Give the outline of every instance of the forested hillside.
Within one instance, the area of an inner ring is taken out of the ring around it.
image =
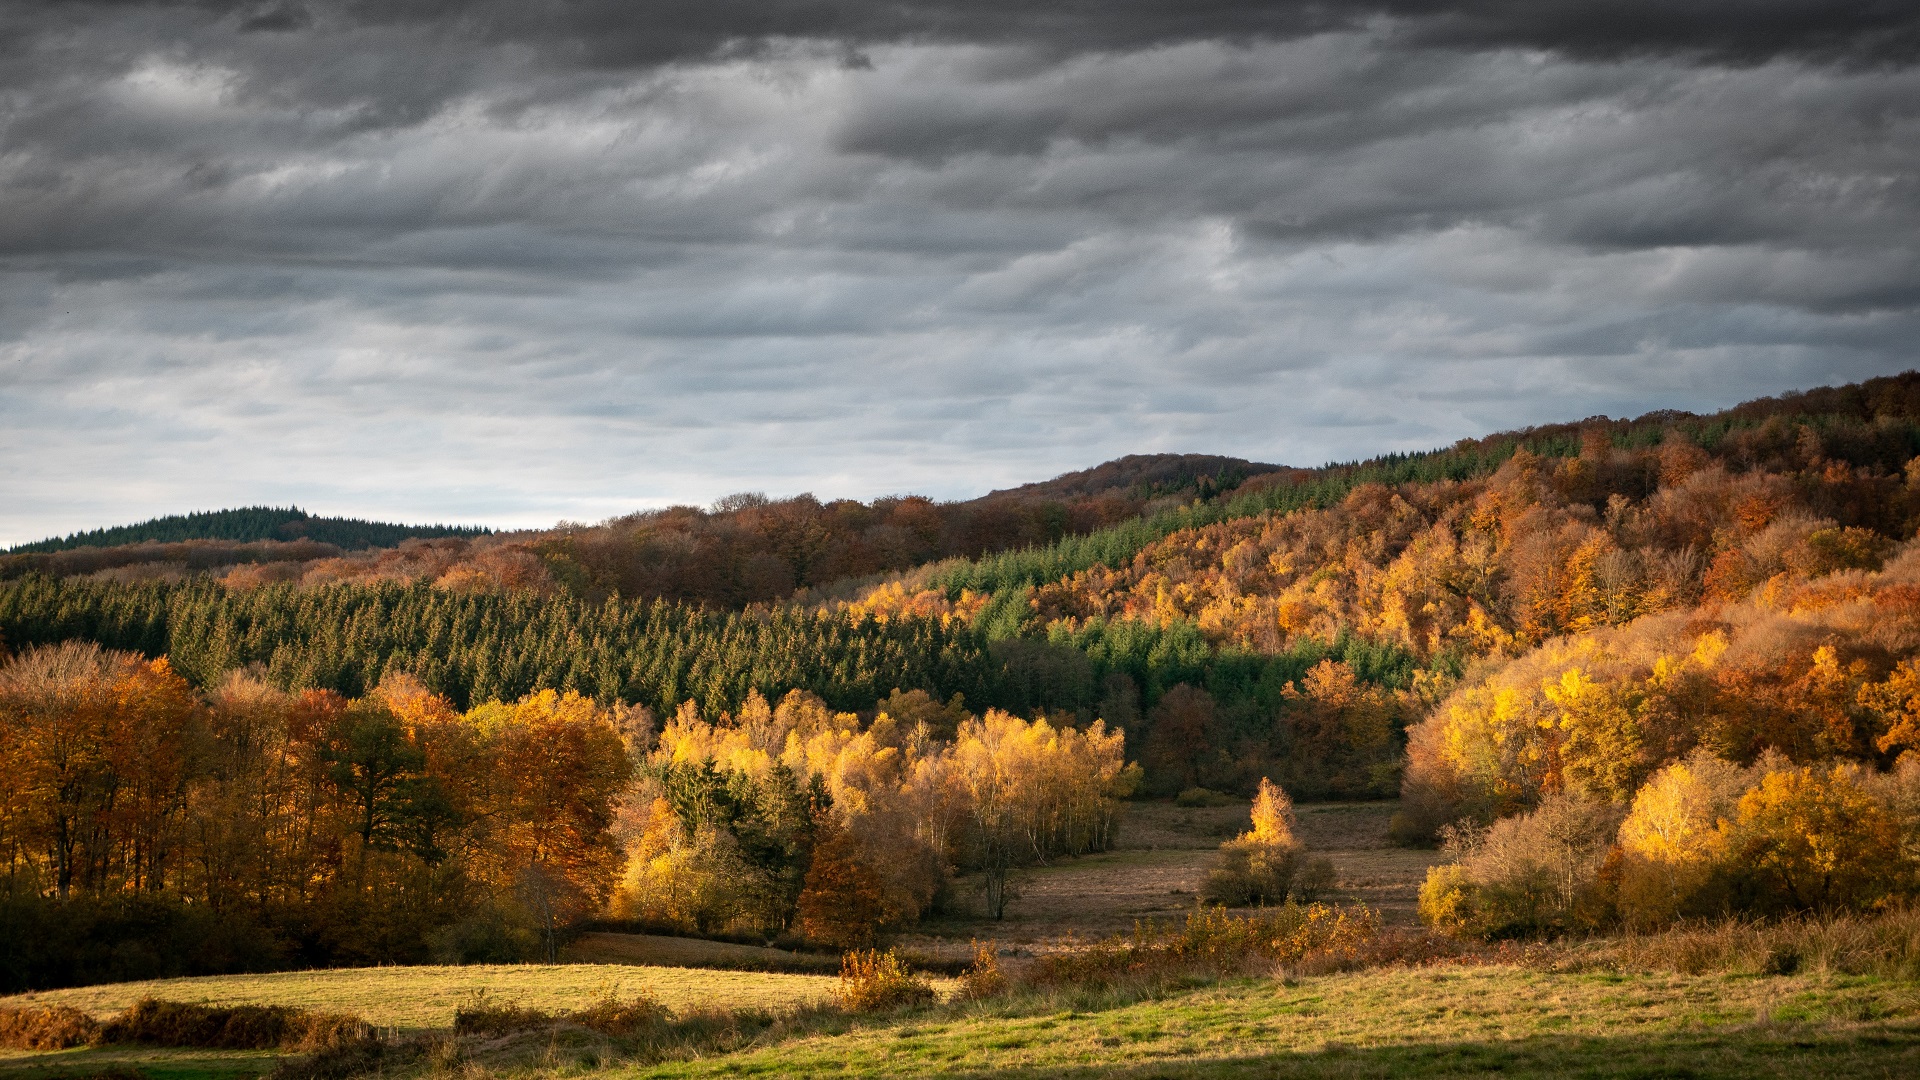
[[[192,515],[24,546],[0,558],[0,580],[31,574],[124,581],[175,581],[208,576],[242,589],[281,582],[313,587],[345,581],[430,582],[445,589],[681,600],[722,608],[777,602],[852,579],[906,570],[930,561],[1044,544],[1233,489],[1247,478],[1279,467],[1205,455],[1146,455],[1123,458],[1088,470],[963,502],[942,503],[916,496],[822,502],[810,495],[774,500],[752,492],[729,496],[706,508],[678,506],[619,517],[595,526],[564,522],[552,530],[495,535],[483,530],[402,527],[310,518],[296,510],[255,509]]]
[[[257,664],[282,685],[360,694],[390,671],[410,671],[459,704],[553,687],[669,710],[690,699],[709,717],[740,706],[750,689],[771,698],[800,687],[843,709],[867,710],[896,687],[1085,722],[1099,716],[1127,729],[1155,788],[1243,788],[1274,774],[1305,794],[1387,793],[1398,786],[1401,734],[1477,664],[1517,655],[1555,636],[1624,623],[1644,614],[1739,598],[1783,572],[1799,580],[1877,563],[1910,534],[1919,511],[1906,471],[1919,444],[1920,379],[1908,376],[1747,404],[1706,418],[1670,413],[1528,430],[1354,465],[1257,473],[1232,491],[1129,518],[1143,504],[1106,503],[1121,478],[1144,484],[1168,463],[1155,458],[1113,481],[1061,480],[1100,493],[1081,510],[1122,517],[1116,525],[974,560],[937,562],[809,613],[786,604],[730,615],[713,610],[760,551],[788,550],[777,578],[802,565],[814,579],[985,543],[967,529],[988,517],[1031,525],[1064,505],[768,502],[748,497],[711,511],[678,510],[516,542],[441,540],[371,556],[371,582],[321,559],[294,582],[256,584],[276,563],[147,583],[33,574],[0,588],[0,632],[17,645],[80,637],[171,658],[178,670],[205,685],[227,669]],[[918,514],[927,542],[870,564],[848,540],[900,539]],[[624,600],[678,590],[707,608]],[[739,546],[707,580],[694,564],[738,540]]]
[[[133,525],[97,529],[15,546],[8,553],[37,553],[138,544],[165,544],[196,540],[239,542],[306,540],[346,550],[393,546],[410,538],[466,537],[485,535],[491,530],[478,526],[400,525],[346,518],[314,517],[296,507],[276,508],[263,506],[166,516]]]
[[[333,762],[305,783],[351,805],[355,726],[317,736],[311,705],[388,723],[445,791],[473,782],[441,748],[495,737],[498,716],[568,692],[595,739],[623,732],[639,771],[616,829],[611,802],[594,812],[627,856],[580,870],[579,895],[657,924],[776,933],[814,921],[820,940],[851,940],[918,917],[955,865],[987,871],[1103,845],[1114,801],[1131,792],[1252,791],[1265,777],[1306,798],[1405,795],[1399,838],[1446,845],[1458,858],[1430,880],[1423,908],[1433,923],[1482,935],[1665,921],[1703,913],[1871,907],[1920,892],[1920,573],[1910,544],[1920,523],[1920,374],[1746,404],[1710,417],[1665,413],[1495,435],[1429,454],[1247,476],[1234,490],[1157,505],[1106,493],[1003,505],[746,499],[527,538],[421,541],[367,558],[325,558],[276,584],[256,565],[150,580],[27,571],[0,585],[0,632],[12,649],[9,760],[36,762],[7,793],[13,880],[52,881],[61,871],[62,762],[39,735],[82,713],[100,718],[103,761],[144,753],[109,703],[176,701],[183,732],[220,715],[234,679],[269,697],[294,757]],[[326,902],[365,904],[378,890],[341,873],[339,858],[376,842],[364,806],[359,841],[338,833]],[[393,833],[393,891],[422,899],[439,840],[406,854]],[[393,795],[393,822],[480,829],[477,818],[439,817],[428,786]],[[160,834],[116,833],[115,809],[111,883],[128,881]],[[966,816],[1005,794],[962,778],[1019,773],[1037,785],[987,819]],[[424,955],[452,924],[438,910],[408,928],[391,955]],[[475,861],[465,885],[506,906],[515,882]],[[140,653],[62,664],[54,647],[74,640]],[[178,766],[212,792],[229,782],[189,754]],[[430,702],[442,728],[410,726],[401,700]],[[179,890],[186,870],[172,862],[152,871]],[[287,925],[334,920],[322,904]],[[768,568],[765,588],[742,585],[754,565]],[[864,911],[853,931],[826,913]],[[184,803],[153,818],[173,830]],[[1048,542],[993,552],[1020,535]],[[898,564],[902,574],[842,580]]]

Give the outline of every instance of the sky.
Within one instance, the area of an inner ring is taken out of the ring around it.
[[[272,503],[372,519],[543,526],[747,491],[857,498],[908,492],[961,499],[1137,452],[1217,453],[1300,466],[1422,448],[1537,423],[1693,409],[1920,367],[1920,6],[1905,0],[1331,0],[1310,4],[1224,0],[894,0],[299,0],[100,3],[0,0],[0,545],[197,509]]]

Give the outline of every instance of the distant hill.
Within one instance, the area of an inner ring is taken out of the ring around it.
[[[45,553],[85,547],[101,548],[148,542],[171,543],[194,540],[220,540],[241,542],[308,540],[331,544],[346,550],[389,547],[411,538],[471,537],[489,534],[492,530],[478,526],[404,525],[345,518],[315,517],[296,507],[279,508],[258,506],[160,517],[138,524],[97,529],[15,546],[8,553]]]
[[[1249,461],[1238,458],[1200,454],[1129,455],[1083,470],[1066,473],[1052,479],[991,492],[983,500],[1010,498],[1066,498],[1117,495],[1144,499],[1188,493],[1207,496],[1235,488],[1250,477],[1280,471],[1284,466]]]

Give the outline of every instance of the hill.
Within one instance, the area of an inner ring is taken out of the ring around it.
[[[8,554],[57,552],[79,548],[106,548],[138,544],[167,544],[198,540],[240,542],[306,540],[347,550],[394,546],[408,538],[479,537],[492,531],[479,526],[402,525],[347,518],[314,517],[296,507],[255,507],[164,516],[133,525],[96,529],[19,545],[8,549]]]
[[[981,499],[1086,497],[1104,495],[1122,495],[1138,498],[1196,496],[1204,498],[1239,487],[1247,478],[1279,471],[1284,467],[1229,457],[1194,454],[1126,455],[1089,469],[1066,473],[1049,480],[994,491]]]

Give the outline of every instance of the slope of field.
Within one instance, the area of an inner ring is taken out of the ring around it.
[[[580,1008],[609,993],[622,997],[648,992],[676,1011],[719,1009],[787,1008],[823,1002],[836,981],[828,976],[606,964],[381,967],[147,981],[67,989],[0,998],[0,1006],[63,1003],[104,1018],[147,996],[190,1003],[284,1005],[331,1012],[356,1013],[375,1026],[411,1029],[450,1027],[455,1009],[481,995],[552,1012]]]
[[[1255,980],[1104,1010],[1056,1009],[1026,1016],[956,1015],[905,1020],[733,1055],[619,1071],[620,1076],[1044,1077],[1053,1080],[1099,1077],[1344,1077],[1461,1075],[1637,1077],[1894,1076],[1920,1074],[1920,1007],[1913,986],[1820,976],[1762,978],[1550,973],[1497,967],[1387,971],[1286,981]]]

